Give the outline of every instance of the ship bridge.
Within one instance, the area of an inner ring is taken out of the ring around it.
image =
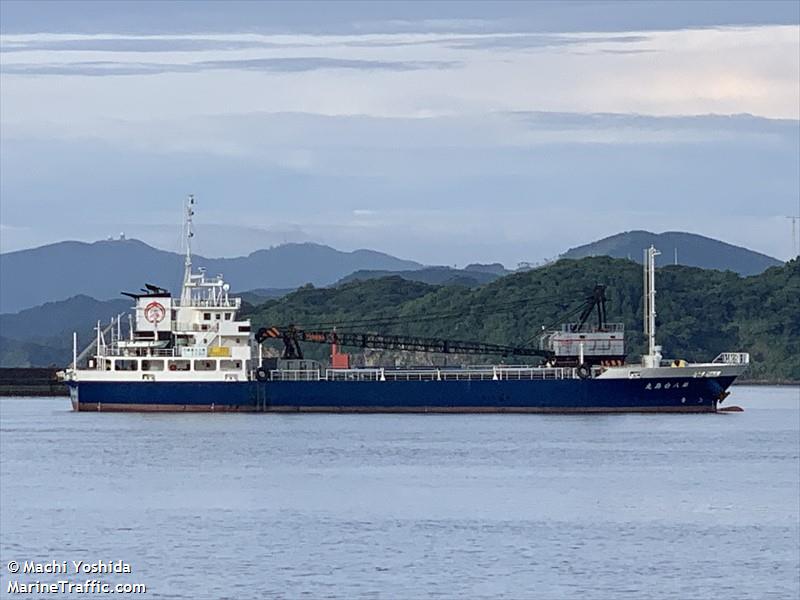
[[[82,373],[83,379],[112,378],[155,380],[179,380],[188,378],[206,380],[247,380],[252,355],[250,320],[239,320],[237,314],[241,307],[241,298],[229,296],[230,287],[220,274],[209,278],[204,267],[193,272],[191,247],[194,198],[190,196],[186,208],[186,250],[184,278],[180,298],[173,298],[169,291],[156,285],[148,284],[138,293],[122,292],[135,300],[133,315],[128,315],[127,326],[123,327],[123,315],[118,315],[105,330],[98,321],[96,338],[84,352],[74,358],[75,365],[94,349],[87,372]]]

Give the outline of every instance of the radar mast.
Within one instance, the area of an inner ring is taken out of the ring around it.
[[[192,272],[192,260],[191,241],[194,235],[193,227],[194,205],[194,195],[190,194],[187,198],[185,207],[184,230],[186,255],[185,253],[184,276],[181,297],[181,303],[185,306],[190,304],[191,300],[191,289],[190,285]]]

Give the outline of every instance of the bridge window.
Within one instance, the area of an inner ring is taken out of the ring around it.
[[[190,360],[169,360],[168,363],[168,369],[171,371],[190,371]]]

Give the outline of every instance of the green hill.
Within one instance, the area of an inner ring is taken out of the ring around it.
[[[11,314],[0,314],[0,332],[4,337],[47,345],[53,338],[68,339],[71,347],[71,335],[73,331],[92,330],[98,319],[105,324],[118,314],[128,312],[133,304],[130,298],[124,298],[102,301],[83,295],[78,295],[62,301],[52,302]]]
[[[11,314],[0,314],[0,367],[18,367],[64,365],[71,359],[72,349],[72,332],[76,330],[81,344],[85,345],[94,335],[94,328],[98,319],[106,325],[113,316],[130,311],[132,303],[130,299],[118,299],[102,301],[83,295],[79,295],[62,301],[52,302]]]
[[[450,267],[437,266],[433,267],[426,267],[416,270],[393,271],[379,270],[359,270],[339,280],[336,285],[339,285],[355,281],[362,281],[397,276],[407,280],[437,285],[458,285],[470,287],[475,287],[498,279],[501,275],[494,272],[485,271],[474,269],[455,269]]]
[[[15,367],[40,367],[51,366],[64,367],[71,359],[71,349],[65,348],[63,344],[55,345],[46,345],[12,339],[0,336],[0,368]]]
[[[255,308],[251,316],[256,326],[295,324],[303,327],[332,323],[340,324],[389,317],[400,317],[404,320],[380,325],[355,325],[351,328],[511,344],[534,343],[543,325],[557,324],[563,315],[574,309],[597,282],[607,285],[609,319],[625,322],[629,355],[634,361],[643,350],[642,319],[642,268],[632,261],[600,257],[578,260],[564,259],[543,268],[510,275],[478,288],[434,286],[393,277],[349,283],[335,288],[317,289],[309,286]],[[735,273],[680,266],[663,267],[657,271],[658,338],[667,356],[692,360],[711,360],[721,351],[750,351],[753,362],[748,379],[800,381],[800,264],[796,259],[783,266],[770,268],[758,276],[742,277]],[[310,353],[320,356],[325,349],[309,346]]]
[[[577,260],[564,259],[543,268],[508,275],[480,287],[432,285],[395,276],[346,283],[331,288],[304,287],[281,298],[270,299],[256,307],[245,307],[256,326],[295,324],[308,327],[329,327],[336,323],[342,329],[364,330],[512,344],[535,343],[542,326],[556,325],[579,304],[596,283],[607,284],[609,319],[626,323],[629,358],[636,361],[643,348],[642,324],[642,268],[632,261],[600,257]],[[747,378],[775,381],[800,380],[800,263],[796,260],[754,276],[742,277],[735,273],[671,265],[657,270],[658,339],[668,356],[696,360],[711,360],[721,351],[749,351],[754,361]],[[127,300],[100,302],[84,297],[80,297],[0,317],[0,366],[26,366],[67,365],[71,356],[71,331],[77,328],[82,344],[92,336],[91,328],[97,317],[107,318],[130,307]],[[326,346],[306,345],[307,355],[321,358],[328,352]],[[407,358],[420,363],[427,357],[420,355]],[[388,353],[381,356],[389,360],[396,356]]]

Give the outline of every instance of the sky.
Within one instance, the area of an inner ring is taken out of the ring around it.
[[[313,241],[344,249],[371,248],[429,264],[539,262],[571,247],[626,230],[682,230],[707,235],[785,259],[793,255],[790,215],[800,215],[800,3],[794,2],[316,2],[20,2],[0,1],[0,250],[6,252],[67,239],[92,241],[123,233],[162,248],[178,251],[182,201],[189,192],[197,196],[197,251],[210,256],[237,256],[279,243]]]

